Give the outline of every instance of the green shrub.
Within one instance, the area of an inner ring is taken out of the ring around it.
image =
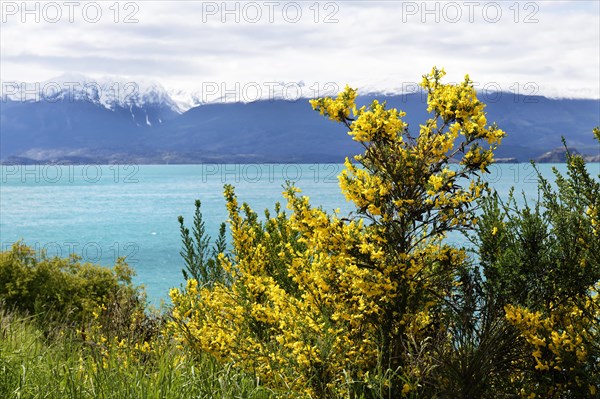
[[[112,269],[88,263],[82,263],[76,255],[69,258],[47,257],[45,253],[38,253],[23,243],[17,242],[8,250],[0,253],[0,302],[10,309],[32,315],[43,315],[45,321],[51,320],[57,322],[82,323],[103,306],[113,303],[134,302],[144,307],[142,292],[132,285],[133,270],[120,258]]]
[[[590,174],[582,157],[577,155],[567,155],[567,174],[563,175],[554,169],[555,185],[539,175],[539,200],[533,205],[519,206],[512,195],[507,202],[502,202],[496,195],[483,199],[483,211],[474,241],[485,278],[482,291],[502,310],[502,316],[520,333],[514,344],[523,354],[522,360],[512,364],[511,382],[521,395],[529,397],[558,398],[592,398],[600,396],[600,178],[596,179]],[[593,133],[600,141],[600,131],[596,128]]]

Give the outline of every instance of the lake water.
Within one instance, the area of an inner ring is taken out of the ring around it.
[[[184,215],[188,226],[192,219],[195,199],[200,199],[208,232],[215,237],[220,223],[228,218],[222,193],[224,184],[234,184],[240,202],[246,202],[260,214],[266,208],[272,209],[275,202],[283,202],[282,187],[286,180],[291,180],[310,198],[313,205],[321,205],[328,211],[339,207],[344,214],[352,209],[340,192],[336,177],[343,168],[339,164],[273,164],[217,165],[123,165],[99,166],[5,165],[0,167],[0,244],[3,251],[20,239],[36,249],[45,249],[49,255],[68,256],[71,252],[80,255],[84,260],[109,266],[120,256],[127,256],[127,261],[137,272],[136,283],[144,284],[151,302],[157,304],[167,298],[168,288],[180,285],[183,281],[181,272],[183,262],[179,254],[181,246],[177,216]],[[513,185],[518,192],[523,191],[529,199],[537,198],[537,178],[531,164],[499,164],[493,166],[487,180],[504,198]],[[555,166],[561,171],[565,172],[566,166],[543,164],[538,167],[545,177],[552,178],[551,166]],[[595,177],[600,173],[600,164],[587,165]]]

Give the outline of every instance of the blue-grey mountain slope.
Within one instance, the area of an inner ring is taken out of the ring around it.
[[[159,163],[245,162],[341,162],[345,157],[359,152],[358,145],[347,136],[345,127],[330,121],[313,111],[306,100],[290,101],[280,100],[233,103],[206,104],[181,112],[165,94],[146,94],[150,100],[137,99],[128,103],[116,103],[109,106],[98,101],[66,98],[50,101],[15,101],[4,97],[0,105],[0,158],[5,162],[111,163],[116,162]],[[569,146],[585,154],[598,155],[600,150],[591,133],[592,127],[600,125],[600,101],[518,96],[508,93],[496,93],[482,98],[487,104],[488,120],[495,122],[509,134],[497,152],[497,157],[527,161],[561,146],[561,136],[565,136]],[[425,97],[420,94],[385,96],[374,95],[359,97],[358,102],[364,105],[376,98],[407,113],[406,119],[413,134],[418,134],[419,126],[427,117]]]

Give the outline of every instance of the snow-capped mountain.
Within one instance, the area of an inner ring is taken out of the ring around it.
[[[69,73],[41,82],[2,81],[0,93],[3,102],[9,101],[20,102],[72,102],[83,101],[103,107],[109,110],[129,109],[134,119],[139,111],[162,110],[180,114],[182,111],[159,82],[153,80],[137,79],[128,79],[123,77],[105,76],[97,79],[79,74]],[[161,123],[162,118],[158,117],[153,122],[150,112],[144,112],[146,117],[135,121],[150,125],[154,123]]]
[[[210,83],[190,84],[194,89],[166,89],[156,81],[108,77],[95,79],[77,74],[69,74],[38,83],[2,82],[2,98],[0,109],[0,160],[12,159],[16,162],[137,162],[142,163],[255,162],[339,162],[356,151],[343,128],[314,112],[306,99],[334,95],[343,89],[335,84],[270,82],[264,83]],[[550,99],[539,96],[526,96],[508,93],[497,93],[482,100],[487,103],[488,119],[495,122],[509,134],[495,155],[501,158],[530,159],[561,145],[560,136],[564,134],[569,145],[585,154],[600,154],[597,142],[592,139],[591,128],[600,124],[598,117],[599,100]],[[389,106],[407,112],[405,120],[413,130],[427,119],[426,98],[411,86],[395,86],[383,93],[365,85],[357,101],[359,105],[369,104],[374,99],[385,100]]]
[[[208,104],[224,104],[241,103],[245,104],[260,101],[285,101],[292,102],[326,96],[335,96],[344,88],[335,82],[327,82],[323,83],[315,82],[307,83],[303,81],[294,82],[274,81],[256,82],[252,81],[246,82],[199,82],[196,89],[182,88],[173,88],[167,90],[171,98],[178,106],[184,112],[192,108]]]
[[[0,88],[1,101],[26,102],[36,102],[83,101],[102,106],[109,110],[135,108],[160,107],[180,114],[199,105],[222,103],[247,103],[263,100],[282,100],[295,101],[302,99],[337,94],[341,88],[336,83],[327,83],[322,85],[315,83],[308,85],[303,82],[284,82],[280,81],[264,82],[192,82],[191,87],[166,89],[156,80],[136,79],[114,76],[106,76],[95,78],[76,73],[69,73],[40,82],[3,81]]]
[[[289,82],[285,81],[245,82],[191,82],[190,87],[178,88],[165,88],[157,81],[137,78],[133,79],[114,76],[106,76],[95,78],[75,73],[69,73],[41,82],[31,82],[9,81],[2,82],[0,93],[2,101],[33,102],[83,101],[101,106],[109,110],[157,107],[180,114],[198,106],[209,104],[248,103],[259,101],[274,101],[281,100],[293,102],[305,99],[327,96],[334,96],[342,90],[342,86],[334,82]],[[363,95],[382,94],[386,96],[413,93],[417,83],[382,91],[373,86],[367,84],[360,86],[359,92]],[[153,123],[149,118],[148,125]]]

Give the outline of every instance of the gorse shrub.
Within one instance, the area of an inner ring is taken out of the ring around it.
[[[284,190],[289,216],[277,205],[273,216],[267,211],[263,220],[246,204],[239,204],[232,186],[224,186],[232,238],[230,255],[211,253],[211,264],[222,268],[220,278],[189,278],[185,290],[172,289],[173,311],[170,329],[178,340],[199,356],[210,352],[221,364],[231,364],[257,376],[280,397],[420,398],[592,398],[600,396],[600,237],[600,183],[589,174],[581,157],[569,155],[567,177],[556,172],[556,187],[540,176],[539,202],[519,206],[513,194],[505,203],[481,181],[504,133],[488,121],[468,77],[459,85],[442,84],[443,71],[435,69],[421,82],[428,95],[428,110],[432,115],[413,136],[402,119],[404,114],[375,101],[368,107],[355,107],[356,92],[348,87],[337,97],[311,101],[314,109],[347,127],[352,138],[363,145],[364,153],[347,160],[339,178],[341,190],[356,210],[346,219],[315,207],[291,184]],[[451,231],[463,231],[474,245],[470,249],[450,247],[443,239]],[[209,243],[194,232],[196,242]],[[183,234],[185,249],[192,241]],[[593,134],[600,140],[599,128]]]
[[[339,178],[342,192],[357,208],[352,215],[345,219],[312,206],[296,187],[288,186],[284,194],[290,216],[279,210],[262,223],[247,204],[239,205],[232,186],[225,186],[225,193],[232,236],[232,258],[220,258],[231,283],[200,287],[197,280],[189,279],[185,290],[172,290],[174,332],[183,342],[254,373],[276,390],[293,392],[292,396],[322,398],[346,396],[383,397],[413,396],[426,391],[429,374],[437,365],[428,346],[445,333],[437,317],[455,288],[459,275],[466,265],[466,252],[442,242],[448,231],[471,229],[474,225],[476,200],[487,190],[482,178],[504,133],[494,125],[488,125],[484,109],[468,76],[458,85],[441,83],[445,72],[435,69],[423,79],[422,86],[427,92],[430,118],[421,125],[418,134],[409,132],[403,113],[375,101],[368,107],[355,106],[356,91],[347,87],[338,97],[311,101],[315,110],[348,128],[350,136],[364,147],[364,153],[347,160]]]

